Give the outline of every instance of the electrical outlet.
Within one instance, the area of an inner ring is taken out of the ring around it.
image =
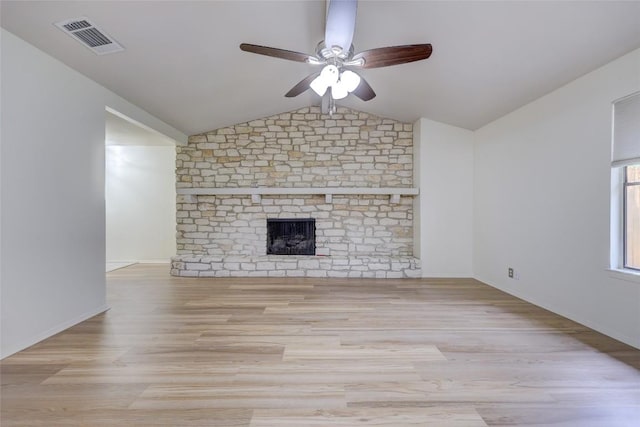
[[[508,277],[510,278],[514,278],[514,269],[510,267],[508,269]]]

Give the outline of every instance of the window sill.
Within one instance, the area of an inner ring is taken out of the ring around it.
[[[636,271],[627,269],[617,269],[609,268],[608,271],[610,277],[621,280],[632,282],[640,283],[640,271]]]

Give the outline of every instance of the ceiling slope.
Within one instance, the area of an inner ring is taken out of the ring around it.
[[[1,26],[188,135],[318,103],[311,90],[295,98],[283,97],[292,86],[314,70],[314,66],[248,54],[238,49],[241,42],[265,45],[312,54],[324,34],[324,1],[1,1]],[[352,96],[337,104],[408,122],[422,117],[473,130],[640,46],[640,2],[630,1],[489,2],[359,1],[354,43],[357,52],[377,47],[416,43],[432,43],[434,52],[428,60],[386,68],[361,71],[364,78],[376,89],[377,97],[366,103]],[[56,28],[52,23],[80,16],[87,16],[126,48],[123,52],[99,57]]]

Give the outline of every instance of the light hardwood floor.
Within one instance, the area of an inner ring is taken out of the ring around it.
[[[108,273],[108,299],[112,309],[2,361],[1,426],[226,426],[279,427],[330,426],[483,426],[487,425],[620,426],[640,426],[640,351],[473,280],[247,279],[191,279],[170,277],[166,266],[136,265]]]

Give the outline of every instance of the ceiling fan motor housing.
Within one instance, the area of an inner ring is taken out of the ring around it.
[[[319,58],[329,62],[333,58],[337,59],[341,61],[347,61],[352,58],[354,53],[354,49],[353,45],[350,45],[349,49],[346,50],[339,46],[327,47],[324,40],[317,44],[316,50],[316,54]]]

